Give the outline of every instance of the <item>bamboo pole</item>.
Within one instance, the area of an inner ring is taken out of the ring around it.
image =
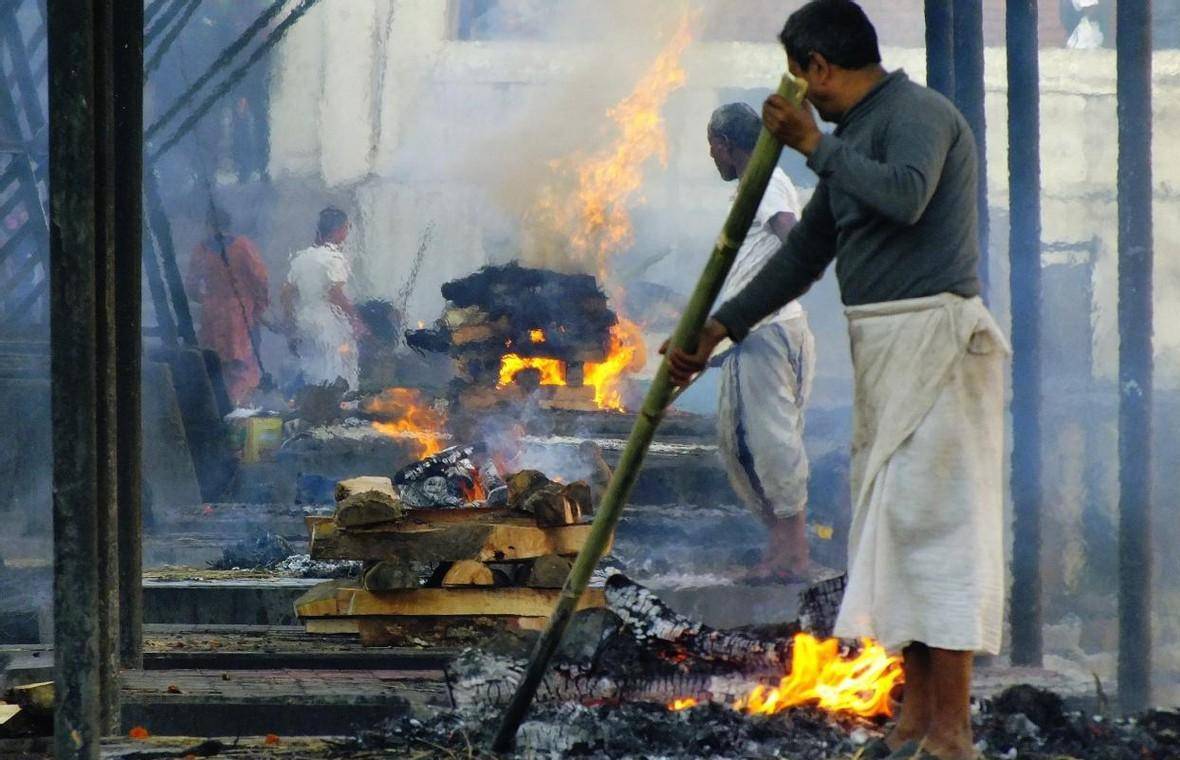
[[[594,570],[611,538],[656,430],[676,392],[669,380],[669,369],[666,358],[661,364],[646,396],[621,458],[598,508],[590,533],[571,570],[547,625],[534,648],[525,674],[505,712],[493,744],[494,751],[503,752],[511,748],[518,728],[526,713]],[[695,350],[704,324],[748,231],[782,151],[782,145],[763,127],[741,181],[736,198],[709,259],[670,341],[672,347]],[[785,73],[777,91],[779,95],[797,104],[802,104],[806,84]]]

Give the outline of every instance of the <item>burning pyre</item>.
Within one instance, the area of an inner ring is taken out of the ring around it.
[[[590,411],[623,409],[623,376],[642,367],[645,353],[641,329],[612,312],[596,279],[590,275],[574,275],[512,265],[487,267],[469,276],[446,283],[441,290],[449,304],[434,329],[408,332],[407,344],[419,350],[448,351],[456,369],[449,399],[465,409],[486,409],[534,398],[544,407]]]

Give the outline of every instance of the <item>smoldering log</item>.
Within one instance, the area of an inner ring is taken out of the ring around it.
[[[372,491],[384,493],[394,499],[399,496],[390,478],[383,476],[361,476],[344,480],[338,482],[335,491],[335,497],[337,502],[343,501],[354,494]]]
[[[592,508],[590,488],[583,481],[565,485],[551,481],[543,474],[535,470],[524,470],[507,477],[508,505],[514,510],[531,514],[536,518],[538,525],[549,527],[575,524],[581,521],[583,514]]]
[[[793,645],[791,635],[801,630],[796,623],[790,635],[768,639],[758,638],[742,632],[718,630],[688,618],[674,611],[647,588],[618,573],[607,579],[604,592],[608,608],[622,620],[625,630],[639,642],[646,645],[662,645],[678,655],[684,655],[703,661],[727,663],[741,670],[783,669],[789,666]]]

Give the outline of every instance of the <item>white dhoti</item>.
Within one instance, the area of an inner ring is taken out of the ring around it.
[[[815,356],[814,339],[804,315],[759,326],[724,358],[721,373],[718,414],[719,451],[731,485],[746,505],[765,520],[793,517],[806,509],[809,465],[803,442],[804,408],[814,373]]]
[[[941,649],[998,653],[1001,643],[1004,609],[1003,507],[1002,496],[1004,365],[1011,348],[980,299],[945,295],[847,308],[855,381],[851,479],[853,510],[848,584],[834,633],[844,638],[873,637],[893,651],[917,641]]]

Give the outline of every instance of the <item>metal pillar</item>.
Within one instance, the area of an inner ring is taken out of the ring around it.
[[[1039,96],[1037,0],[1007,0],[1006,15],[1008,103],[1010,227],[1009,248],[1013,355],[1012,390],[1013,449],[1011,459],[1011,485],[1014,510],[1012,584],[1010,603],[1012,662],[1021,665],[1040,666],[1042,661],[1041,558],[1041,258]]]
[[[1153,238],[1151,149],[1152,145],[1152,48],[1150,0],[1117,4],[1118,218],[1119,222],[1118,243],[1119,405],[1120,518],[1119,535],[1119,697],[1124,711],[1140,711],[1150,704],[1151,636],[1151,460],[1153,367],[1152,344],[1152,294]]]
[[[925,0],[926,77],[927,85],[952,100],[955,98],[954,39],[953,13],[954,7],[951,0]]]
[[[50,160],[53,181],[50,200],[52,227],[50,252],[52,405],[54,464],[53,512],[54,519],[55,756],[61,759],[99,757],[101,691],[98,644],[98,584],[96,327],[95,128],[91,106],[95,96],[95,13],[91,0],[47,0],[49,58]]]
[[[989,222],[987,186],[986,135],[982,4],[979,0],[953,0],[954,75],[955,103],[974,131],[978,158],[978,225],[980,249],[979,270],[985,301],[990,290],[989,257]]]
[[[119,647],[121,666],[126,669],[142,669],[143,654],[142,549],[142,412],[141,395],[142,313],[141,292],[143,239],[142,186],[143,158],[143,25],[144,5],[142,0],[115,0],[115,12],[120,21],[114,29],[115,185],[115,265],[116,321],[118,452],[118,534],[120,638]]]

